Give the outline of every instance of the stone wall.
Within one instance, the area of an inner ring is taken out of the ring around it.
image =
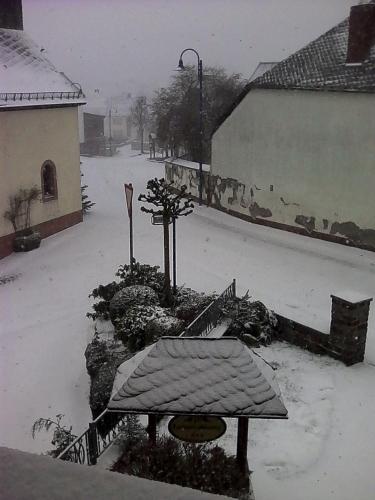
[[[328,355],[343,362],[349,366],[363,361],[365,352],[369,310],[371,298],[357,298],[344,296],[332,295],[331,325],[329,334],[323,333],[307,326],[287,318],[281,315],[277,315],[278,319],[278,326],[277,339],[286,341],[315,353]]]

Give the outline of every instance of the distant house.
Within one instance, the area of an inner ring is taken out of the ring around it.
[[[0,2],[0,203],[0,258],[11,253],[14,234],[12,224],[2,216],[9,208],[9,199],[21,189],[29,189],[35,186],[41,190],[40,198],[31,208],[31,226],[39,231],[43,238],[82,221],[80,181],[80,169],[78,119],[77,112],[78,106],[85,102],[80,86],[71,82],[64,74],[58,71],[44,55],[44,49],[36,45],[23,31],[22,7],[21,0],[13,0]]]
[[[116,146],[127,142],[131,137],[131,127],[129,113],[129,102],[130,98],[125,98],[124,96],[114,97],[108,99],[100,95],[98,90],[93,93],[86,95],[87,105],[80,109],[79,115],[80,135],[80,147],[82,155],[92,155],[105,156],[112,155],[115,151]]]
[[[215,207],[250,221],[343,243],[375,250],[375,2],[352,6],[348,18],[247,85],[243,93],[223,117],[212,137],[212,159],[209,197]]]

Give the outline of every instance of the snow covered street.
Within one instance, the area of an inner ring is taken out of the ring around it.
[[[93,329],[92,322],[86,318],[92,300],[87,297],[95,286],[112,281],[119,265],[129,261],[128,218],[125,206],[124,182],[134,184],[134,253],[137,261],[162,266],[162,228],[150,224],[150,216],[142,213],[136,200],[140,192],[145,192],[148,178],[164,176],[164,164],[152,162],[124,147],[117,156],[110,158],[82,158],[83,182],[88,185],[87,194],[96,204],[82,223],[42,241],[40,249],[24,254],[14,254],[0,261],[0,278],[9,277],[9,281],[0,285],[0,388],[1,400],[0,411],[1,445],[36,452],[45,451],[49,446],[48,437],[41,434],[35,442],[31,436],[31,426],[38,417],[52,417],[61,412],[75,434],[85,429],[92,416],[88,404],[89,380],[85,366],[84,351]],[[375,306],[372,302],[365,362],[349,368],[329,358],[317,356],[280,342],[260,350],[262,356],[277,367],[277,376],[290,417],[289,421],[251,421],[249,435],[249,464],[254,473],[252,481],[257,500],[298,500],[302,499],[371,500],[375,490],[375,427],[373,423],[375,412]],[[193,214],[177,221],[177,282],[201,291],[221,291],[236,277],[239,295],[249,290],[251,295],[279,313],[328,333],[330,321],[330,294],[350,289],[375,298],[375,253],[330,243],[247,223],[212,209],[196,206]],[[224,443],[230,448],[230,428]]]

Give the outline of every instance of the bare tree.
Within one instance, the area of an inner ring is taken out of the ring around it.
[[[172,220],[182,216],[188,216],[193,210],[194,206],[190,197],[182,201],[182,197],[186,196],[187,185],[182,185],[178,194],[173,194],[173,182],[168,182],[163,178],[159,179],[155,178],[148,181],[147,186],[148,194],[140,194],[138,200],[152,205],[156,208],[147,208],[142,205],[141,210],[147,213],[162,217],[164,234],[164,280],[163,303],[166,307],[172,304],[172,298],[170,282],[170,267],[169,244],[169,225]]]
[[[159,141],[170,145],[175,154],[180,150],[186,153],[191,160],[196,161],[201,160],[200,143],[199,110],[199,89],[196,69],[192,66],[187,66],[184,71],[176,73],[173,77],[170,85],[157,91],[152,101],[151,106],[154,124],[153,126]],[[228,75],[223,68],[205,66],[203,80],[203,118],[204,122],[203,149],[203,161],[210,163],[211,147],[211,136],[218,120],[233,103],[244,87],[244,82],[239,74]]]
[[[131,108],[130,112],[131,114],[131,118],[132,122],[137,128],[141,143],[141,153],[144,153],[144,131],[145,127],[148,123],[149,119],[147,100],[145,96],[141,96],[136,98],[135,102]]]

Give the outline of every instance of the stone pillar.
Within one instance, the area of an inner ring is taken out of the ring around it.
[[[331,295],[332,301],[331,321],[330,332],[330,344],[336,358],[342,361],[348,366],[363,361],[365,351],[370,303],[372,298],[361,296],[356,293],[347,293]]]

